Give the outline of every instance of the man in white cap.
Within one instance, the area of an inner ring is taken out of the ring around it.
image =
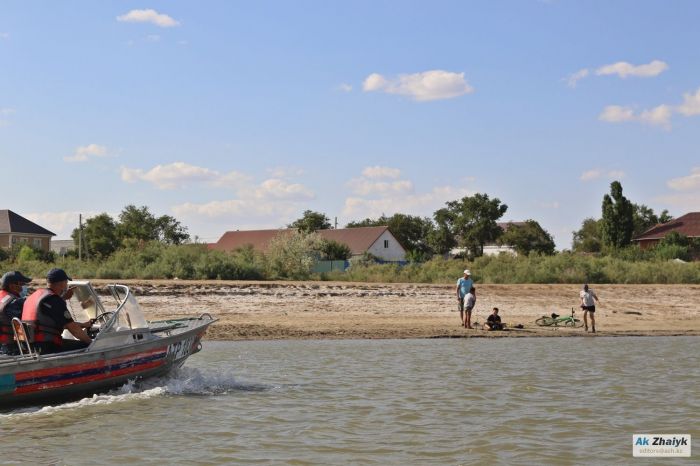
[[[460,314],[460,321],[462,326],[465,326],[464,313],[464,302],[465,298],[469,293],[473,285],[473,281],[471,278],[471,273],[469,269],[465,269],[464,272],[464,276],[458,279],[456,289],[456,293],[458,301],[458,307]]]

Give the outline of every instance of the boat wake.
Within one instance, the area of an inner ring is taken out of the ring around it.
[[[131,381],[118,388],[103,394],[98,394],[75,401],[55,405],[27,407],[0,414],[0,421],[29,416],[44,416],[83,408],[131,402],[166,396],[205,396],[224,395],[228,393],[239,391],[266,391],[276,388],[275,386],[238,381],[233,375],[224,371],[204,371],[194,368],[183,367],[172,372],[167,376],[137,382]]]

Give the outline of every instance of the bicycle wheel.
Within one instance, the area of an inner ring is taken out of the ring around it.
[[[583,327],[584,322],[579,319],[572,319],[566,321],[565,326],[568,327],[578,328]]]
[[[550,317],[543,316],[543,317],[536,319],[535,323],[539,326],[550,326],[555,323],[555,320]]]

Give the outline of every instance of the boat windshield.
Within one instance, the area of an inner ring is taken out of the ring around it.
[[[105,312],[103,307],[94,290],[89,282],[70,282],[69,286],[73,291],[72,297],[67,301],[68,307],[74,321],[79,322],[84,322],[95,318],[99,315]]]
[[[108,285],[109,290],[118,303],[117,307],[108,321],[106,325],[102,328],[101,333],[111,332],[124,330],[148,328],[148,323],[136,299],[127,286],[121,285]]]

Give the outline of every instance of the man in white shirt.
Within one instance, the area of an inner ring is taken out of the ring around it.
[[[594,316],[595,312],[595,304],[596,300],[599,304],[599,299],[593,290],[589,288],[588,284],[585,284],[582,291],[580,292],[581,306],[584,312],[584,319],[585,331],[588,332],[588,323],[587,318],[588,314],[590,314],[592,333],[596,333],[595,326],[595,320]]]

